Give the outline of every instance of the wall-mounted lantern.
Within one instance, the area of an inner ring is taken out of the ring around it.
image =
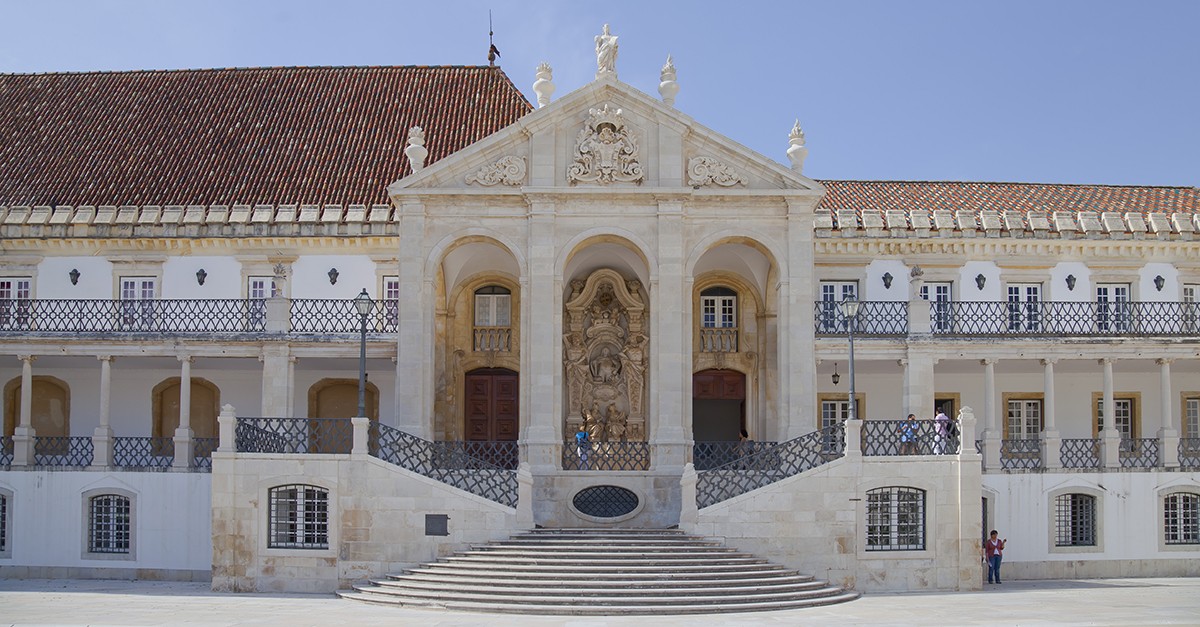
[[[1069,291],[1073,291],[1076,285],[1077,279],[1072,273],[1066,277],[1065,281]]]
[[[206,283],[207,272],[202,268],[196,272],[196,276],[198,284],[202,286]]]
[[[835,386],[839,384],[840,378],[840,374],[838,373],[838,369],[837,362],[835,362],[835,371],[832,375],[832,381]]]
[[[893,281],[893,276],[889,273],[885,273],[882,277],[882,279],[885,289],[890,289]]]
[[[986,277],[981,273],[975,277],[975,282],[979,290],[983,290],[986,282]]]
[[[81,274],[78,269],[72,269],[69,273],[69,277],[72,285],[76,285],[77,284]]]
[[[1165,278],[1161,275],[1157,275],[1153,280],[1155,286],[1157,291],[1161,292],[1163,290],[1165,283]]]
[[[339,276],[339,271],[335,268],[331,268],[328,273],[327,272],[331,286],[332,285],[336,284]]]

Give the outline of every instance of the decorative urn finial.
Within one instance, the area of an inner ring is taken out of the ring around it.
[[[550,101],[556,87],[553,82],[552,69],[548,63],[544,62],[537,67],[536,75],[536,79],[533,85],[533,90],[537,96],[537,100],[539,108],[546,106]]]
[[[792,168],[798,173],[802,172],[803,166],[808,150],[805,146],[805,137],[803,132],[797,119],[789,135],[789,142],[790,146],[787,151],[787,155],[792,164]]]
[[[419,126],[415,126],[410,129],[408,137],[408,145],[405,149],[404,153],[409,160],[414,173],[419,172],[424,168],[428,150],[424,147],[425,137],[423,129]]]
[[[661,69],[659,91],[661,97],[664,103],[669,106],[673,106],[680,87],[676,80],[677,75],[672,57],[669,53],[666,63]]]
[[[598,79],[605,75],[610,75],[616,79],[616,70],[615,66],[618,53],[618,37],[611,34],[609,24],[605,24],[601,34],[595,37],[595,47],[596,51],[598,68],[596,78]]]

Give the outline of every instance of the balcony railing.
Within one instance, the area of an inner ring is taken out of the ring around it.
[[[1059,457],[1062,468],[1075,469],[1098,469],[1102,467],[1101,456],[1104,440],[1100,438],[1084,438],[1080,439],[1062,439]]]
[[[951,336],[1182,336],[1200,334],[1200,303],[1178,302],[998,302],[931,302],[932,334]]]
[[[12,436],[0,436],[0,466],[9,466],[12,464],[14,456],[14,446]]]
[[[956,455],[959,451],[960,442],[958,435],[952,435],[949,429],[946,435],[939,434],[936,422],[927,420],[917,421],[910,429],[905,420],[868,420],[863,422],[862,439],[861,447],[863,456],[917,455]]]
[[[122,468],[171,468],[174,458],[174,443],[172,437],[116,437],[113,441],[113,451],[112,466]]]
[[[650,469],[650,443],[641,441],[593,442],[583,447],[578,446],[574,440],[564,442],[562,461],[564,470],[605,471],[636,471]]]
[[[1180,438],[1177,450],[1179,464],[1181,468],[1196,469],[1200,468],[1200,438]]]
[[[236,451],[246,453],[264,453],[283,454],[314,453],[347,454],[351,452],[352,440],[352,425],[350,419],[308,418],[263,418],[238,417],[235,431]]]
[[[511,350],[511,339],[512,331],[510,327],[474,327],[474,352],[506,352]]]
[[[34,441],[34,465],[41,466],[84,467],[92,463],[94,451],[93,438],[85,436],[37,436]]]
[[[1121,441],[1120,450],[1120,464],[1122,468],[1153,468],[1158,466],[1159,460],[1159,440],[1155,438],[1126,438]]]
[[[738,353],[738,327],[701,327],[700,332],[700,352],[719,353]]]
[[[1036,438],[1026,439],[1006,439],[1001,441],[1001,467],[1005,469],[1028,469],[1039,468],[1043,466],[1041,458],[1041,440]]]
[[[906,301],[860,301],[858,312],[855,319],[854,334],[858,336],[875,336],[879,337],[902,336],[908,334],[908,310]],[[848,321],[841,311],[836,301],[815,301],[815,330],[817,335],[846,335],[849,330]]]

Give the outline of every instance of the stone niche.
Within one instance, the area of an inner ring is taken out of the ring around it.
[[[640,281],[626,279],[613,269],[599,269],[590,274],[586,280],[571,281],[571,294],[565,306],[564,359],[564,374],[567,387],[566,433],[570,434],[585,426],[593,442],[646,441],[646,372],[649,338],[646,332],[646,307]]]

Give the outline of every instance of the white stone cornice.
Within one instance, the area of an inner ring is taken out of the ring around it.
[[[1140,264],[1146,260],[1193,261],[1200,260],[1200,242],[1141,240],[1096,240],[1088,239],[1066,240],[1039,239],[937,238],[857,238],[851,239],[818,237],[814,241],[817,256],[858,256],[864,258],[875,258],[880,256],[909,257],[924,255],[939,259],[954,257],[961,259],[996,259],[1011,256],[1022,256],[1042,258],[1109,259],[1116,261],[1138,258]]]
[[[255,248],[270,249],[287,248],[291,249],[322,248],[343,251],[369,251],[382,253],[396,249],[399,239],[398,235],[384,236],[346,237],[274,237],[206,238],[202,237],[193,239],[163,238],[151,236],[132,238],[69,238],[59,239],[19,238],[2,240],[5,251],[21,251],[91,253],[99,250],[118,253],[181,253],[200,250],[213,252],[228,251],[239,254]]]

